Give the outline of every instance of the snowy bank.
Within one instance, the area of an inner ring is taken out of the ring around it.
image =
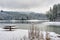
[[[60,26],[60,22],[44,22],[43,24],[47,25],[51,25]]]
[[[26,36],[27,38],[28,32],[27,30],[18,29],[14,31],[5,31],[5,30],[0,28],[0,40],[20,40],[20,39],[24,37],[22,36]]]
[[[28,38],[28,30],[16,29],[14,30],[16,31],[5,31],[5,29],[0,28],[0,40],[21,40],[21,37],[22,39],[25,35],[26,37],[27,38]],[[49,32],[50,37],[52,40],[56,40],[54,39],[58,40],[59,39],[60,40],[60,38],[57,38],[57,35],[59,35],[53,32]],[[47,32],[43,32],[44,36],[46,33]],[[28,40],[29,39],[27,39],[27,40]]]

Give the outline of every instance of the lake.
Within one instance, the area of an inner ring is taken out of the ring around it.
[[[34,26],[38,27],[41,31],[46,31],[55,32],[59,34],[60,34],[60,26],[48,26],[54,22],[52,22],[50,23],[45,21],[43,22],[39,23],[41,22],[37,23],[34,23]],[[3,28],[6,26],[11,25],[11,26],[15,26],[16,28],[23,29],[29,29],[32,25],[32,23],[7,23],[3,22],[5,23],[0,23],[0,27]],[[57,22],[57,24],[58,24],[58,23]]]

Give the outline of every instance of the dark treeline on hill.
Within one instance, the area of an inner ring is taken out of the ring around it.
[[[51,7],[50,9],[47,13],[47,16],[50,21],[60,21],[60,4],[55,4],[52,9]]]
[[[5,11],[1,10],[0,13],[0,20],[34,20],[32,19],[41,20],[46,20],[47,18],[45,14],[40,13],[28,12],[17,12],[9,11]]]

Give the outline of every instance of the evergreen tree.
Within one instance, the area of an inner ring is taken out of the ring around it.
[[[60,16],[60,4],[56,4],[58,5],[54,5],[52,10],[50,7],[50,9],[47,13],[47,17],[48,17],[50,21],[56,21],[58,16],[59,18]]]

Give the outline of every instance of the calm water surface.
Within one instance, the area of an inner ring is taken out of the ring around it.
[[[56,27],[52,26],[48,26],[44,21],[43,23],[38,23],[33,25],[36,26],[37,27],[42,31],[46,31],[55,32],[60,34],[60,27],[54,26]],[[16,28],[23,29],[29,29],[32,25],[31,23],[27,23],[29,24],[25,23],[21,24],[23,23],[0,23],[0,27],[2,28],[9,25],[15,26]]]

